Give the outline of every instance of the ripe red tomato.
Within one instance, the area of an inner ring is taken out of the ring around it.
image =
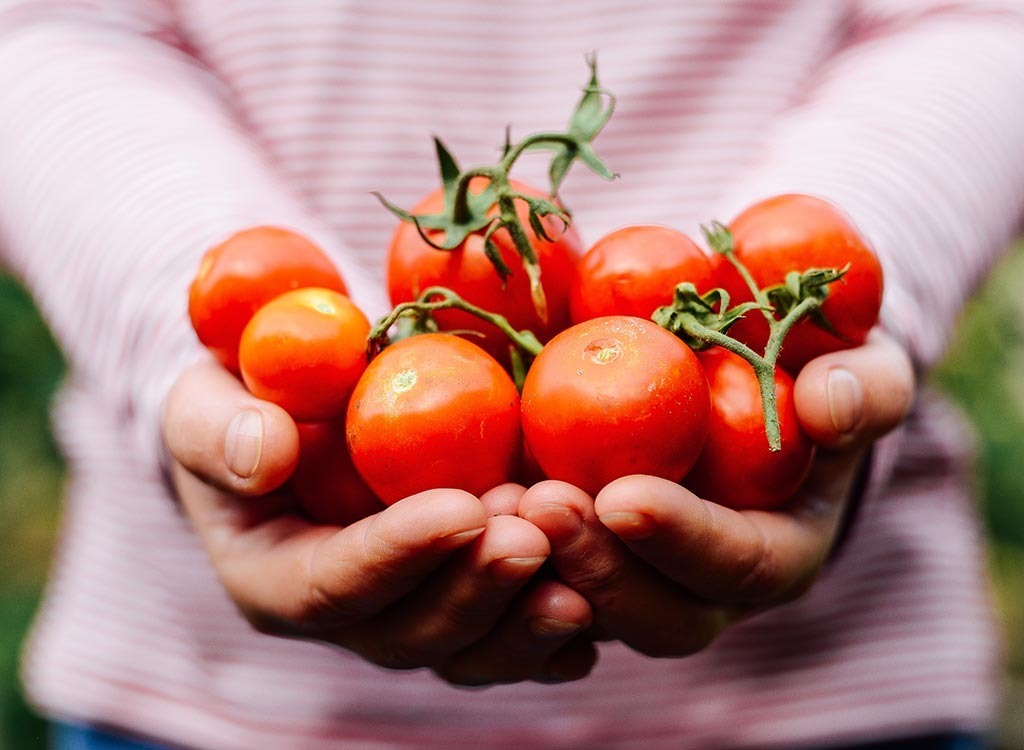
[[[364,482],[356,470],[347,450],[343,420],[336,419],[328,422],[298,423],[300,443],[300,455],[298,463],[289,481],[289,486],[304,511],[315,521],[335,525],[347,525],[379,511],[385,507]]]
[[[828,332],[808,318],[800,321],[788,335],[783,345],[780,363],[794,374],[815,356],[862,344],[877,320],[882,300],[883,279],[881,266],[872,249],[847,216],[829,202],[808,195],[788,194],[767,199],[746,209],[728,225],[734,237],[736,257],[745,264],[758,284],[763,287],[783,282],[787,272],[819,268],[841,268],[850,263],[849,271],[841,280],[829,286],[829,294],[820,310],[835,332]],[[768,337],[767,323],[760,314],[752,311],[730,329],[729,334],[762,353]],[[726,287],[736,302],[752,299],[751,294],[731,266],[723,272]]]
[[[398,341],[386,349],[372,361],[353,392],[346,419],[347,441],[353,462],[366,483],[387,505],[430,488],[456,488],[478,495],[513,478],[518,467],[522,437],[519,418],[519,395],[510,377],[495,359],[468,341],[449,334],[422,334]]]
[[[656,308],[672,303],[675,286],[689,280],[703,293],[717,285],[712,258],[683,233],[667,227],[652,225],[637,225],[618,229],[598,240],[579,261],[570,294],[570,309],[573,323],[606,315],[627,315],[649,319]]]
[[[807,475],[813,456],[813,444],[800,429],[793,400],[793,379],[784,370],[776,369],[775,388],[783,449],[776,452],[769,451],[759,386],[751,365],[736,355],[717,346],[697,354],[707,376],[711,394],[710,430],[703,450],[683,484],[701,497],[734,508],[772,509],[779,507],[795,493]]]
[[[503,283],[485,254],[482,233],[472,235],[459,247],[451,251],[440,251],[425,242],[413,224],[402,221],[395,232],[389,248],[387,272],[389,293],[392,305],[416,299],[427,287],[439,285],[451,289],[470,302],[507,318],[514,328],[530,330],[543,342],[569,325],[568,292],[575,264],[581,251],[581,243],[575,229],[563,228],[561,220],[550,216],[543,219],[545,230],[555,241],[549,242],[537,237],[529,226],[526,207],[520,206],[519,215],[538,257],[548,308],[548,321],[543,323],[534,308],[527,277],[508,231],[499,230],[492,237],[512,275]],[[509,340],[491,325],[463,311],[447,310],[436,312],[435,317],[442,330],[480,332],[482,336],[472,336],[467,339],[481,346],[503,363],[508,359]],[[414,214],[437,213],[443,208],[443,193],[439,190],[431,194],[413,210]],[[514,188],[525,194],[542,198],[543,193],[513,181]],[[443,239],[443,232],[434,232],[438,242]]]
[[[567,481],[593,494],[615,478],[631,474],[650,474],[679,482],[697,459],[707,434],[710,403],[707,381],[695,355],[682,341],[649,320],[625,316],[609,316],[578,323],[552,339],[534,360],[525,380],[522,398],[523,431],[532,454],[548,478]]]
[[[298,421],[317,421],[329,419],[343,413],[346,402],[356,382],[366,367],[366,347],[370,324],[359,308],[344,295],[329,289],[310,287],[287,292],[272,300],[258,310],[244,329],[239,348],[239,358],[242,378],[253,395],[280,405]]]
[[[238,375],[238,346],[244,326],[261,306],[283,292],[302,287],[316,286],[346,292],[345,285],[338,271],[322,251],[307,239],[287,229],[268,226],[258,226],[238,232],[208,251],[203,258],[189,295],[189,312],[192,324],[200,340],[228,370]]]

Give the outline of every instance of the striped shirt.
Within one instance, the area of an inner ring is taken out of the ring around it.
[[[969,442],[957,415],[925,390],[906,425],[879,443],[864,505],[848,543],[804,598],[729,629],[709,650],[683,660],[652,660],[609,644],[589,679],[561,686],[523,684],[476,691],[450,688],[427,672],[389,673],[329,647],[258,635],[238,616],[160,477],[159,413],[168,385],[199,350],[186,318],[186,290],[204,249],[240,227],[268,223],[291,226],[316,239],[333,257],[368,314],[383,312],[383,252],[394,223],[369,192],[409,206],[436,184],[431,133],[441,134],[463,164],[493,162],[509,122],[517,135],[562,125],[580,93],[586,52],[598,51],[603,84],[618,95],[618,109],[596,146],[621,179],[612,185],[576,169],[561,191],[586,242],[626,223],[664,223],[692,233],[702,220],[727,219],[752,200],[788,190],[823,195],[848,211],[879,251],[888,282],[882,320],[924,370],[940,356],[960,308],[1020,226],[1024,191],[1024,2],[929,0],[519,0],[515,4],[468,0],[69,0],[0,2],[0,257],[30,288],[73,366],[54,415],[71,472],[59,554],[26,654],[24,675],[30,699],[47,715],[106,723],[199,748],[245,749],[318,748],[770,748],[990,724],[998,699],[998,654],[969,479]],[[544,162],[525,160],[516,169],[526,182],[544,184]]]

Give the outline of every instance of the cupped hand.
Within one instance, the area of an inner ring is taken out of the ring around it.
[[[867,447],[874,440],[895,427],[909,410],[914,390],[914,374],[905,351],[887,335],[875,331],[864,346],[815,358],[802,370],[795,384],[795,402],[801,424],[820,449],[803,488],[779,510],[732,510],[697,497],[679,484],[649,476],[634,475],[611,482],[593,499],[574,486],[550,480],[531,487],[520,500],[519,514],[544,532],[552,545],[551,562],[559,578],[592,604],[597,631],[651,656],[682,656],[704,649],[727,625],[751,613],[789,602],[808,589],[830,554]]]
[[[575,680],[589,673],[597,656],[590,641],[575,636],[591,622],[591,608],[581,596],[557,581],[533,579],[551,551],[545,535],[514,512],[524,488],[506,484],[478,498],[460,490],[436,489],[410,497],[346,527],[319,525],[299,515],[284,485],[299,456],[297,426],[281,408],[251,396],[235,378],[211,362],[194,365],[183,373],[168,396],[163,435],[171,460],[171,477],[179,499],[202,541],[223,586],[246,619],[259,631],[274,635],[313,639],[343,647],[378,665],[398,669],[428,667],[453,684],[478,685],[526,680]]]

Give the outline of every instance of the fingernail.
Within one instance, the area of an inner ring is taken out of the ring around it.
[[[535,617],[530,620],[529,625],[532,632],[539,637],[552,639],[565,637],[581,630],[583,626],[578,623],[563,621],[551,618],[543,617]]]
[[[512,557],[493,560],[488,566],[488,570],[493,576],[502,581],[513,582],[521,581],[536,572],[547,559],[543,556],[535,557]]]
[[[609,512],[599,516],[600,522],[622,539],[630,540],[641,539],[651,536],[654,532],[656,526],[648,516],[633,512]]]
[[[863,410],[863,396],[860,384],[856,377],[847,370],[840,368],[835,368],[829,371],[827,382],[827,392],[830,416],[834,429],[841,435],[846,434],[854,430],[861,421]]]
[[[228,428],[225,441],[225,458],[228,468],[235,474],[244,479],[251,477],[256,472],[261,459],[263,443],[263,421],[261,413],[256,410],[247,410],[240,413],[233,419]]]
[[[569,506],[553,505],[540,505],[530,512],[528,520],[543,531],[550,541],[557,543],[567,543],[576,538],[582,532],[583,524],[582,517]]]
[[[458,548],[464,546],[483,533],[485,527],[478,528],[456,533],[438,538],[433,544],[434,548],[441,550],[453,550]]]

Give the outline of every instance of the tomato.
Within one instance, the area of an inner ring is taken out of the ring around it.
[[[356,382],[366,367],[366,347],[370,324],[366,317],[348,297],[334,290],[311,287],[287,292],[275,298],[259,309],[244,329],[239,348],[240,367],[243,381],[254,396],[277,403],[299,421],[316,421],[329,419],[342,413],[346,402]]]
[[[355,466],[368,485],[387,505],[430,488],[456,488],[478,495],[513,478],[519,464],[521,439],[518,389],[501,365],[481,348],[451,334],[433,333],[411,336],[388,347],[372,361],[353,392],[346,419],[347,442]]]
[[[554,241],[549,242],[537,237],[529,226],[526,207],[520,206],[519,215],[537,255],[548,306],[548,320],[542,321],[535,310],[530,292],[529,282],[513,242],[507,231],[499,230],[492,237],[512,275],[503,283],[484,253],[483,233],[473,234],[459,247],[450,251],[437,250],[424,241],[414,224],[401,221],[393,236],[388,253],[387,282],[392,305],[416,299],[427,287],[438,285],[449,288],[470,302],[506,317],[514,328],[531,330],[542,342],[569,325],[568,293],[575,264],[581,251],[581,243],[575,229],[563,227],[561,220],[551,216],[543,219],[545,230]],[[472,336],[467,339],[478,344],[502,362],[507,362],[509,342],[506,337],[489,324],[463,311],[449,310],[435,313],[436,319],[442,330],[479,332],[483,336]],[[413,214],[436,213],[443,208],[443,193],[439,190],[429,196],[413,210]],[[541,197],[541,192],[514,182],[515,189],[525,194]],[[435,232],[436,242],[443,239],[443,232]]]
[[[815,356],[862,344],[877,320],[882,300],[883,279],[881,266],[872,249],[847,216],[833,205],[819,198],[805,195],[787,194],[768,199],[746,209],[728,225],[734,237],[736,257],[744,263],[757,283],[762,287],[782,283],[787,272],[819,268],[841,268],[849,264],[849,270],[841,280],[831,285],[821,311],[833,330],[829,332],[808,318],[800,321],[784,340],[780,363],[794,374]],[[750,312],[730,329],[730,335],[763,353],[768,335],[767,324],[762,315]],[[725,286],[737,302],[751,299],[751,294],[735,271],[730,268],[725,271]]]
[[[683,481],[684,485],[705,499],[734,508],[774,509],[780,506],[796,492],[806,476],[813,458],[813,444],[800,429],[793,400],[793,379],[784,370],[776,369],[775,388],[782,442],[781,451],[773,452],[768,449],[759,385],[752,367],[739,356],[717,346],[698,354],[707,377],[711,395],[710,427],[706,443],[693,468]]]
[[[189,312],[192,324],[200,340],[224,366],[235,374],[239,373],[238,348],[242,332],[249,320],[261,306],[283,292],[302,287],[315,286],[346,292],[345,285],[338,271],[320,249],[307,239],[287,229],[268,226],[258,226],[238,232],[206,253],[190,289]]]
[[[615,478],[631,474],[650,474],[679,482],[698,457],[707,434],[710,403],[707,381],[695,355],[682,341],[649,320],[626,316],[606,316],[576,324],[551,340],[538,355],[527,374],[522,393],[523,430],[530,450],[547,477],[569,482],[593,494]]]
[[[578,264],[570,294],[570,309],[573,323],[605,315],[628,315],[649,319],[656,308],[672,303],[675,285],[690,280],[703,293],[716,286],[714,265],[711,257],[683,233],[667,227],[652,225],[638,225],[621,228],[603,237],[586,252]]]
[[[347,525],[381,510],[385,507],[360,477],[353,464],[347,450],[343,420],[338,419],[327,422],[298,423],[300,443],[300,459],[289,481],[289,486],[304,511],[315,521],[335,525]]]

